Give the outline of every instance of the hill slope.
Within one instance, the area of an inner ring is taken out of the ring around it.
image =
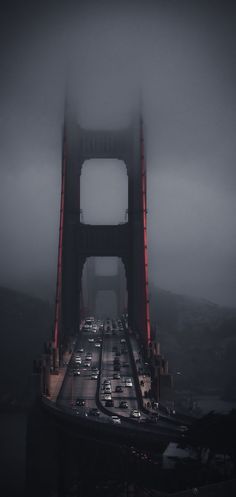
[[[156,324],[156,336],[161,345],[161,350],[169,360],[170,368],[173,372],[182,371],[182,385],[200,390],[209,389],[216,389],[226,398],[236,398],[236,391],[235,387],[236,381],[235,361],[236,351],[236,308],[225,308],[204,300],[191,298],[169,292],[153,287],[151,291],[151,321]]]
[[[33,360],[41,355],[44,341],[50,338],[50,329],[52,324],[53,310],[49,304],[39,299],[33,298],[15,291],[0,287],[0,321],[1,347],[2,352],[0,363],[0,401],[15,399],[19,400],[25,397],[28,388],[29,380],[32,370],[32,366]]]

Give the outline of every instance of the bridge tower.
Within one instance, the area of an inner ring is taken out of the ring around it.
[[[111,291],[115,294],[117,305],[117,313],[119,317],[124,313],[127,305],[126,300],[126,286],[125,281],[124,268],[121,260],[119,258],[117,261],[117,266],[115,274],[109,275],[97,274],[95,261],[94,257],[87,261],[86,268],[86,282],[83,278],[83,285],[84,293],[86,296],[87,302],[87,306],[89,310],[89,314],[94,315],[96,307],[96,297],[100,291]]]
[[[150,341],[150,324],[148,290],[147,231],[146,214],[146,170],[144,154],[144,142],[143,123],[141,113],[133,117],[129,126],[118,130],[102,130],[84,129],[79,125],[73,112],[69,110],[67,105],[64,122],[62,150],[62,170],[60,220],[56,298],[54,332],[53,336],[56,362],[62,349],[73,334],[78,330],[80,321],[80,295],[82,284],[82,275],[83,267],[88,257],[114,256],[121,258],[124,265],[126,275],[128,295],[128,316],[130,328],[138,332],[146,346]],[[114,158],[123,160],[126,165],[128,178],[128,218],[126,222],[118,225],[90,225],[82,222],[80,214],[80,179],[83,162],[93,158]]]

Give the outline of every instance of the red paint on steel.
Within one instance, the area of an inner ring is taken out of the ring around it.
[[[66,159],[66,145],[65,132],[64,130],[63,145],[62,170],[61,187],[61,194],[60,213],[59,236],[58,252],[57,275],[56,297],[55,310],[54,333],[54,344],[55,348],[58,348],[59,336],[59,325],[61,314],[61,301],[62,279],[62,261],[63,239],[64,213],[65,193],[65,181]]]
[[[146,175],[146,167],[144,153],[144,146],[143,125],[142,118],[140,121],[140,136],[141,158],[141,164],[142,186],[142,201],[143,223],[143,232],[144,254],[144,276],[145,286],[144,290],[145,298],[145,308],[146,314],[145,318],[146,322],[146,333],[147,341],[149,344],[151,339],[150,320],[149,298],[148,283],[148,262],[147,239],[147,198]]]

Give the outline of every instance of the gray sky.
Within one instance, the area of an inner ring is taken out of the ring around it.
[[[148,178],[148,232],[151,281],[164,288],[178,292],[203,297],[221,304],[235,305],[236,282],[235,159],[236,146],[235,135],[235,10],[230,2],[182,0],[147,1],[137,2],[86,2],[75,7],[76,2],[49,3],[29,2],[3,13],[1,29],[0,154],[0,218],[1,236],[0,259],[0,284],[30,291],[36,294],[51,297],[55,289],[55,278],[60,194],[61,130],[66,72],[73,81],[73,93],[80,123],[92,127],[115,126],[127,121],[130,109],[135,103],[140,86],[143,90]],[[108,164],[97,166],[93,176],[86,166],[82,177],[84,191],[88,188],[90,200],[87,209],[94,205],[94,213],[101,218],[106,199],[109,204],[109,215],[119,220],[127,200],[127,179],[125,168],[115,168],[113,161],[108,172]],[[102,182],[98,176],[98,166],[101,172]],[[107,192],[104,198],[104,184]]]

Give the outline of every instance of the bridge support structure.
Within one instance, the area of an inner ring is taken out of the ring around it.
[[[114,292],[116,298],[117,306],[117,313],[120,317],[124,312],[126,308],[127,304],[126,299],[126,293],[127,287],[125,281],[124,267],[121,260],[118,259],[117,264],[117,271],[112,275],[108,275],[98,274],[96,270],[95,258],[91,258],[87,262],[86,266],[87,270],[85,281],[83,280],[83,289],[84,297],[86,294],[87,306],[91,315],[95,314],[96,304],[96,300],[97,296],[100,291],[110,291]]]
[[[147,213],[146,202],[146,172],[144,152],[144,141],[143,122],[140,114],[133,118],[129,127],[117,130],[92,130],[84,129],[78,125],[75,116],[67,107],[64,121],[62,156],[62,178],[59,239],[55,317],[53,341],[55,350],[59,350],[60,356],[70,336],[75,334],[79,330],[80,316],[80,299],[83,267],[88,257],[105,257],[113,256],[121,258],[125,268],[128,294],[128,312],[129,326],[138,332],[146,346],[150,340],[150,324],[148,290],[147,231],[146,217]],[[80,213],[80,179],[83,163],[91,158],[114,158],[123,160],[126,165],[128,178],[128,219],[126,223],[115,225],[90,225],[81,222]]]

